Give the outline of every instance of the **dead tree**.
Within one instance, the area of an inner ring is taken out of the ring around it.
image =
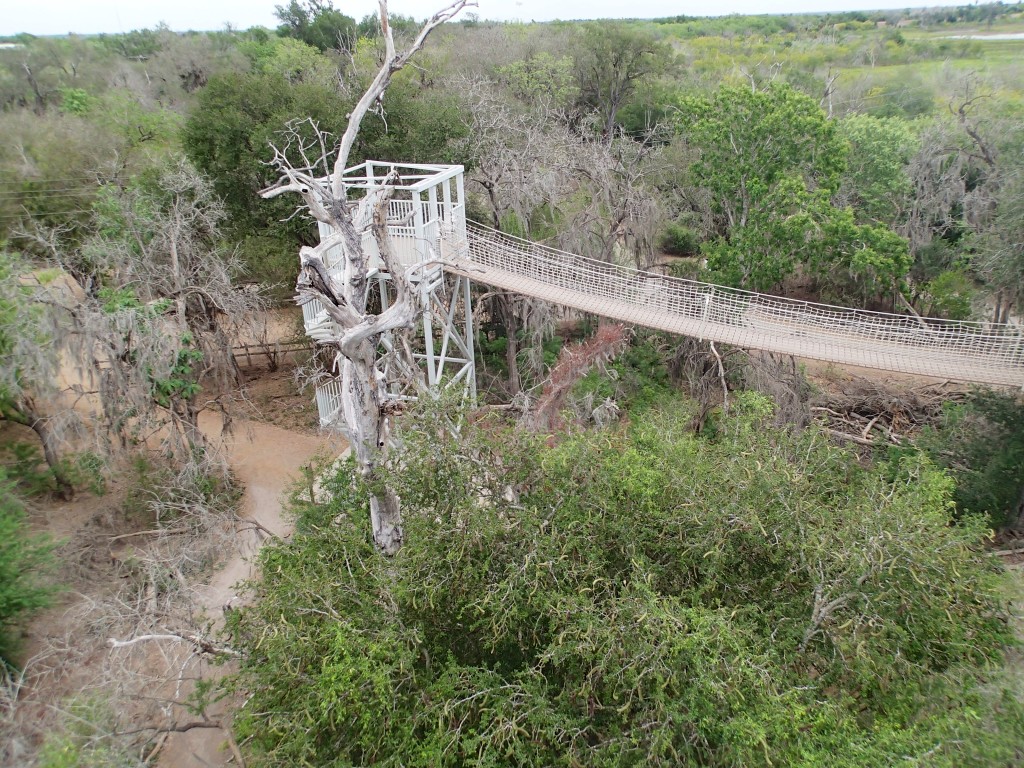
[[[645,269],[653,263],[656,236],[664,220],[664,214],[650,192],[650,180],[658,164],[660,149],[651,142],[637,142],[622,136],[615,136],[602,143],[578,141],[573,151],[572,168],[578,183],[578,191],[586,203],[575,211],[565,211],[568,221],[560,240],[561,246],[572,252],[608,263],[617,262],[620,256],[628,255],[636,268]]]
[[[628,345],[630,333],[623,324],[609,323],[600,327],[594,336],[574,345],[563,347],[535,407],[525,418],[525,423],[531,428],[538,431],[552,430],[561,425],[561,412],[574,386],[594,367],[601,369],[623,351]]]
[[[321,168],[326,171],[329,151],[326,135],[317,130],[313,142],[303,142],[294,130],[290,139],[304,161],[298,169],[290,162],[288,151],[276,150],[273,164],[281,174],[278,182],[261,193],[267,199],[288,192],[299,192],[312,216],[332,230],[315,248],[301,248],[301,271],[297,284],[297,302],[319,301],[337,326],[336,335],[321,342],[334,349],[342,386],[342,427],[352,447],[361,473],[371,486],[370,511],[374,540],[382,552],[393,555],[402,544],[402,529],[399,502],[379,470],[387,449],[387,391],[376,366],[378,346],[386,334],[409,330],[418,311],[410,280],[391,256],[385,222],[387,191],[377,189],[357,202],[346,200],[344,172],[363,117],[380,102],[395,73],[402,69],[423,45],[430,32],[475,2],[456,0],[429,18],[405,52],[396,51],[386,0],[379,0],[381,27],[385,47],[383,62],[371,84],[352,110],[327,184],[320,177]],[[367,257],[363,250],[359,226],[367,227],[369,220],[397,295],[389,308],[377,315],[367,310]],[[324,255],[337,247],[341,253],[340,279],[336,279],[327,268]]]
[[[509,231],[509,224],[515,222],[510,234],[520,235],[530,230],[533,218],[538,211],[549,211],[572,193],[574,184],[570,171],[576,140],[566,126],[566,115],[541,107],[526,109],[503,99],[493,83],[479,79],[457,78],[451,86],[467,94],[466,118],[467,138],[466,151],[476,159],[466,180],[482,189],[485,195],[492,227],[500,231]],[[525,332],[528,350],[541,353],[528,355],[542,361],[541,343],[553,328],[554,314],[545,302],[504,292],[489,293],[492,314],[505,330],[509,393],[516,396],[522,389],[519,359],[520,351],[519,331]],[[534,376],[540,376],[542,367],[530,360]]]

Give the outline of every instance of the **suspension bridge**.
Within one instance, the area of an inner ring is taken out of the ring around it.
[[[414,353],[429,387],[461,387],[471,397],[475,395],[474,331],[471,283],[478,283],[627,323],[715,342],[827,362],[983,384],[1024,387],[1024,326],[949,320],[867,311],[773,296],[647,272],[580,256],[518,238],[467,220],[462,166],[366,162],[345,171],[346,192],[361,196],[387,185],[391,191],[386,218],[393,263],[404,268],[418,291],[422,320],[421,351]],[[362,221],[362,245],[368,264],[367,284],[378,286],[381,308],[388,307],[390,278],[367,223]],[[322,425],[335,425],[342,399],[339,381],[331,380],[316,389]],[[307,333],[320,340],[335,333],[325,309],[315,301],[303,306]],[[410,397],[410,386],[391,374],[385,354],[378,369],[394,397]],[[344,259],[328,250],[324,264],[341,279]],[[331,233],[321,224],[321,238]]]
[[[441,244],[445,268],[473,281],[635,325],[748,348],[830,362],[986,384],[1024,386],[1024,329],[1018,326],[944,320],[858,310],[743,291],[712,284],[670,277],[597,261],[517,238],[468,221],[466,240]]]

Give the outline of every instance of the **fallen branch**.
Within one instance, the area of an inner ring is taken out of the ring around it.
[[[154,748],[152,749],[144,759],[144,763],[148,765],[150,764],[163,747],[168,737],[168,732],[161,733]]]
[[[843,414],[829,408],[825,407],[815,406],[810,407],[810,411],[815,412],[825,412],[842,419]]]
[[[155,725],[142,727],[130,730],[121,731],[117,731],[112,735],[119,736],[131,736],[151,731],[155,734],[161,734],[162,738],[171,733],[183,733],[195,729],[222,729],[223,725],[219,721],[203,720],[197,720],[178,724],[174,724],[167,726],[159,726]]]
[[[229,729],[225,728],[225,732],[227,739],[228,746],[237,765],[241,768],[245,768],[245,763],[239,747]]]
[[[158,641],[181,641],[193,643],[200,652],[212,655],[229,656],[236,657],[240,656],[239,652],[224,646],[218,646],[206,639],[196,635],[184,633],[168,633],[164,634],[148,634],[125,640],[118,640],[112,637],[107,641],[111,648],[118,648],[129,647],[141,642]]]
[[[252,518],[242,518],[235,515],[234,520],[237,524],[250,525],[257,530],[262,532],[272,539],[277,539],[280,537],[256,520]]]
[[[926,330],[931,330],[920,314],[916,311],[912,305],[901,292],[897,291],[896,294],[904,306],[917,321],[920,327]]]
[[[870,432],[872,428],[880,418],[880,414],[873,417],[864,428],[861,435],[864,439],[868,439]]]
[[[127,533],[110,537],[108,541],[114,541],[137,536],[165,534],[170,535],[176,535],[190,532],[192,529],[188,527],[178,527],[180,528],[156,529]]]
[[[717,362],[717,366],[719,377],[723,392],[723,412],[728,415],[728,390],[722,358],[715,346],[714,342],[709,340],[710,348]]]
[[[857,436],[848,434],[828,427],[824,427],[824,431],[828,434],[836,438],[861,445],[873,447],[877,444],[874,441]]]

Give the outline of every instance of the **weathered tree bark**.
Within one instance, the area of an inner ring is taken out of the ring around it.
[[[315,248],[303,248],[303,266],[297,285],[299,304],[316,298],[340,329],[338,336],[323,343],[337,350],[336,364],[339,370],[342,387],[341,417],[343,430],[349,440],[361,474],[371,487],[370,510],[371,525],[375,542],[384,554],[395,554],[403,542],[399,501],[379,471],[387,451],[386,385],[376,367],[378,345],[385,334],[409,329],[418,313],[408,277],[393,257],[386,229],[386,211],[390,193],[387,189],[374,191],[360,203],[355,219],[363,219],[366,206],[373,206],[372,227],[385,268],[391,275],[396,294],[390,308],[376,316],[367,312],[365,284],[366,266],[360,238],[348,208],[342,205],[312,207],[326,214],[326,221],[336,232]],[[326,267],[320,253],[340,244],[344,253],[345,277],[344,283],[334,279]],[[409,376],[416,375],[411,361],[399,362]]]
[[[494,295],[492,300],[500,321],[506,332],[506,364],[508,371],[508,387],[511,395],[517,395],[522,389],[522,384],[518,361],[519,345],[518,335],[519,329],[519,320],[516,310],[514,297],[502,294]]]
[[[313,144],[303,143],[297,131],[288,138],[299,143],[304,158],[309,150],[317,150],[320,156],[302,168],[294,168],[284,151],[277,149],[274,163],[281,174],[278,184],[260,193],[267,199],[290,191],[301,194],[311,214],[333,231],[315,247],[300,249],[302,268],[297,284],[297,303],[319,300],[339,329],[334,337],[321,342],[334,349],[342,386],[341,411],[343,430],[349,440],[360,471],[371,487],[370,515],[374,541],[383,554],[394,554],[400,548],[403,538],[399,500],[380,471],[387,449],[387,389],[376,367],[377,349],[384,335],[409,329],[418,312],[409,277],[392,255],[386,228],[387,203],[390,193],[387,179],[380,189],[371,190],[358,204],[347,202],[344,172],[363,117],[381,98],[393,75],[407,64],[412,55],[422,47],[429,33],[471,3],[466,0],[455,1],[428,19],[409,48],[401,53],[396,52],[385,0],[379,0],[381,24],[385,45],[384,61],[370,85],[353,110],[341,140],[329,188],[317,177],[327,162],[326,138],[318,131]],[[390,273],[396,294],[390,308],[376,315],[367,312],[367,261],[358,227],[372,217],[372,228],[385,269]],[[339,280],[325,267],[324,254],[340,247],[343,267]],[[395,345],[398,366],[408,378],[421,376],[412,361],[400,357],[405,344]]]

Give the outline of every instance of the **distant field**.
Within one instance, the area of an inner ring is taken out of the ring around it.
[[[911,102],[896,112],[911,117],[942,109],[967,74],[976,74],[983,83],[982,89],[1014,106],[1024,105],[1024,18],[1002,19],[993,24],[944,24],[930,28],[911,25],[839,22],[833,24],[811,16],[755,16],[672,22],[635,21],[635,25],[669,40],[680,55],[683,67],[698,81],[710,84],[752,76],[779,76],[811,94],[818,94],[826,78],[838,73],[834,105],[841,110],[869,110],[891,98]],[[1012,39],[986,39],[987,35],[1016,36]]]
[[[980,25],[960,25],[937,28],[929,28],[911,27],[903,30],[908,37],[919,37],[938,38],[954,36],[981,36],[1015,34],[1024,34],[1024,19],[1016,19],[990,26]]]

